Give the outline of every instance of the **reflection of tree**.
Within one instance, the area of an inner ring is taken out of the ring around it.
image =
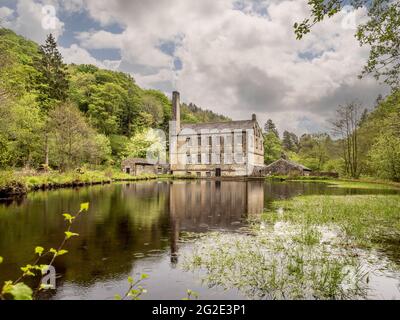
[[[81,235],[68,246],[69,253],[66,257],[61,257],[56,266],[58,272],[63,274],[63,279],[87,283],[93,282],[100,277],[114,277],[132,270],[133,253],[145,253],[150,250],[163,248],[166,244],[161,241],[168,236],[167,226],[168,222],[165,185],[152,182],[126,186],[118,185],[99,187],[85,188],[77,190],[60,190],[47,193],[37,193],[29,196],[26,207],[10,206],[6,209],[0,206],[0,251],[7,260],[23,266],[32,259],[34,246],[39,244],[48,247],[55,246],[63,235],[64,222],[61,213],[72,211],[83,200],[90,200],[91,204],[90,213],[82,217],[82,221],[76,224],[75,231]],[[0,281],[6,279],[12,279],[20,273],[15,266],[7,265],[5,273],[1,272]]]

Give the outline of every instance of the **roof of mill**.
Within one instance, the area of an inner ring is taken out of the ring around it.
[[[292,161],[281,158],[281,159],[278,160],[265,167],[266,171],[267,170],[277,165],[280,165],[281,163],[286,164],[292,167],[299,169],[299,170],[312,171],[312,170],[306,167],[305,166]]]
[[[202,130],[215,130],[213,129],[222,130],[231,130],[248,129],[252,129],[257,122],[258,121],[250,120],[243,120],[241,121],[234,121],[222,122],[206,123],[184,124],[181,125],[181,129]]]

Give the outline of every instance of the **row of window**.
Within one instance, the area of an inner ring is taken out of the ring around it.
[[[228,145],[232,145],[232,138],[234,138],[230,135],[225,135],[227,136],[219,136],[215,137],[216,145],[224,145],[224,144]],[[205,140],[201,135],[197,135],[197,146],[202,146],[202,141],[206,140],[206,145],[211,146],[213,145],[212,138],[212,136],[205,137]],[[237,135],[235,141],[239,144],[245,145],[246,143],[246,133],[241,134],[243,135]],[[187,137],[186,140],[186,144],[189,146],[194,146],[195,137]]]
[[[211,163],[220,164],[232,164],[233,162],[233,155],[231,154],[225,154],[223,157],[223,154],[216,154],[213,160],[212,154],[210,153],[206,155],[204,154],[198,153],[196,158],[193,154],[187,153],[186,158],[186,164],[213,164]],[[243,163],[246,156],[246,153],[239,153],[235,154],[235,159],[234,159],[236,163]]]
[[[222,146],[226,145],[228,146],[232,146],[232,136],[218,136],[220,137],[216,137],[216,146]],[[194,145],[195,138],[187,137],[186,140],[186,145],[189,147],[202,146],[202,137],[198,135],[197,140],[197,145]],[[244,149],[246,145],[246,139],[244,135],[242,135],[242,139],[237,139],[237,145],[242,146],[243,146]],[[256,148],[260,150],[263,150],[263,141],[260,139],[256,139]],[[213,145],[212,140],[212,136],[210,136],[206,138],[207,143],[205,145],[210,147]],[[253,148],[254,144],[252,139],[250,139],[250,148]]]

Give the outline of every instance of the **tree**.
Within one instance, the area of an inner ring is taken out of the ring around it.
[[[354,178],[358,178],[362,170],[359,151],[359,129],[361,118],[361,106],[356,103],[352,103],[339,107],[336,112],[336,119],[331,121],[333,132],[338,138],[339,136],[342,152],[342,156],[344,161],[346,174]]]
[[[86,120],[77,108],[72,103],[65,103],[58,106],[49,113],[49,128],[51,133],[52,153],[52,164],[63,170],[71,169],[75,166],[79,165],[92,156],[93,150],[89,151],[88,146],[91,145],[91,139],[95,138],[95,133],[86,122]]]
[[[286,131],[284,131],[283,136],[282,142],[284,150],[296,152],[298,151],[299,144],[299,140],[296,134]]]
[[[399,101],[400,92],[397,92],[381,103],[381,104],[373,113],[368,123],[364,124],[369,128],[377,132],[375,138],[369,139],[369,143],[373,142],[373,144],[369,151],[369,163],[375,176],[396,181],[400,181],[400,99]]]
[[[308,2],[311,9],[311,16],[300,23],[295,23],[294,28],[298,39],[300,39],[309,32],[314,25],[322,21],[326,17],[331,17],[340,12],[343,7],[350,4],[354,9],[365,7],[368,12],[368,16],[365,22],[359,25],[356,33],[356,37],[362,46],[367,46],[371,49],[368,61],[360,75],[360,78],[368,74],[373,74],[376,79],[382,79],[393,88],[397,88],[400,83],[400,2],[391,0],[328,0],[324,1],[320,0],[309,0]]]
[[[371,165],[377,175],[380,177],[393,180],[393,181],[400,182],[400,136],[398,132],[397,134],[392,130],[387,131],[389,132],[384,132],[378,137],[371,150],[369,155],[371,160]]]
[[[39,51],[39,58],[34,61],[36,70],[39,72],[35,80],[36,89],[38,92],[38,98],[42,110],[46,113],[53,108],[58,102],[62,102],[66,100],[68,96],[68,92],[69,84],[66,64],[64,64],[62,56],[58,50],[56,41],[52,34],[49,34],[44,45],[40,46]]]
[[[332,142],[331,138],[328,134],[324,133],[316,133],[314,134],[305,134],[300,138],[299,147],[299,155],[301,162],[310,168],[316,171],[322,171],[326,163],[333,157],[330,151],[332,147]]]
[[[282,144],[280,140],[276,135],[275,133],[271,131],[271,132],[264,134],[264,161],[267,165],[277,160],[281,157],[283,149],[282,148]]]
[[[165,160],[161,154],[164,150],[165,146],[163,146],[163,142],[161,138],[158,134],[156,130],[146,129],[141,132],[139,132],[134,136],[130,140],[128,144],[124,153],[124,156],[127,157],[146,158],[151,153],[159,158],[159,160]]]
[[[39,58],[36,59],[34,63],[36,70],[39,72],[34,80],[34,85],[38,93],[38,99],[42,112],[46,117],[49,113],[59,102],[63,102],[67,99],[69,83],[67,76],[67,68],[63,61],[61,54],[58,50],[56,41],[52,34],[49,34],[44,45],[40,46],[39,51]],[[48,167],[49,163],[49,152],[48,133],[45,129],[45,166]]]
[[[279,134],[277,129],[274,123],[271,119],[268,119],[268,120],[264,126],[264,131],[267,133],[271,133],[271,132],[275,134],[275,135],[279,140]]]

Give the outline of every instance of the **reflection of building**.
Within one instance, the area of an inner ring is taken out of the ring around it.
[[[173,174],[180,175],[195,174],[200,177],[225,176],[249,176],[260,170],[264,167],[264,156],[263,133],[254,114],[251,120],[214,123],[181,124],[180,117],[180,97],[178,92],[173,92],[173,120],[170,125],[170,160],[171,170]]]
[[[169,203],[171,230],[171,247],[172,261],[176,263],[176,254],[178,250],[177,242],[179,238],[180,231],[197,232],[203,232],[209,229],[234,229],[240,227],[250,215],[258,214],[262,213],[264,206],[264,181],[228,181],[200,180],[195,182],[191,181],[175,181],[170,184],[170,199]]]

